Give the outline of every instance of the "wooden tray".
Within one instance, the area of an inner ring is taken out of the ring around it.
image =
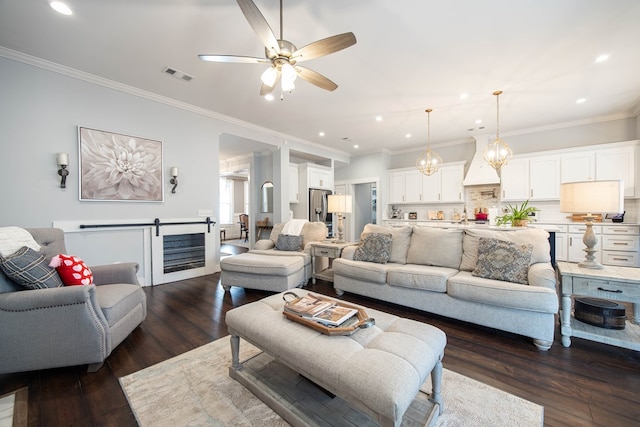
[[[333,302],[339,306],[356,309],[358,322],[348,327],[329,327],[310,319],[299,316],[289,312],[283,311],[283,315],[293,321],[302,324],[326,335],[350,335],[357,331],[358,329],[372,327],[375,323],[375,319],[371,319],[363,308],[338,300],[326,297],[316,294],[311,294],[321,299]]]

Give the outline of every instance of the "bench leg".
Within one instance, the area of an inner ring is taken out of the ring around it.
[[[443,368],[441,360],[438,360],[436,364],[431,373],[432,387],[432,392],[431,397],[429,400],[434,403],[439,405],[439,414],[441,415],[444,410],[444,403],[442,399],[441,389],[442,375],[442,370]]]
[[[236,370],[241,368],[241,365],[239,361],[239,346],[240,340],[239,336],[235,335],[231,335],[230,340],[231,349],[232,357],[232,369]]]

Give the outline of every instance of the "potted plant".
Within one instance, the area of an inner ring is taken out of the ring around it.
[[[496,218],[496,224],[499,226],[505,224],[510,223],[515,227],[526,227],[529,221],[536,221],[536,218],[530,215],[539,210],[536,208],[528,205],[529,200],[525,200],[520,206],[516,204],[515,206],[508,204],[508,212],[503,215]]]

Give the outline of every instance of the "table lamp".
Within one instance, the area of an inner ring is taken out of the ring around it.
[[[588,181],[574,182],[561,184],[560,191],[560,212],[585,213],[584,217],[586,228],[583,240],[585,246],[586,260],[578,264],[579,267],[593,269],[603,269],[602,265],[597,261],[595,256],[597,240],[592,228],[594,217],[591,213],[621,213],[624,209],[624,186],[622,180],[609,180],[605,181]]]
[[[343,214],[352,212],[352,195],[346,195],[339,194],[335,195],[328,195],[328,213],[334,213],[338,215],[338,242],[344,242],[343,237]]]

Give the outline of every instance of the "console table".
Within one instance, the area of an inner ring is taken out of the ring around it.
[[[600,270],[580,268],[576,263],[558,262],[557,267],[561,283],[561,323],[562,345],[568,348],[571,344],[571,336],[577,337],[639,351],[640,348],[640,268],[607,266]],[[634,303],[632,313],[626,313],[627,319],[625,330],[615,330],[597,327],[576,320],[572,315],[572,297],[577,295],[589,296],[604,299],[628,302]]]
[[[354,245],[356,243],[348,242],[341,242],[326,241],[322,242],[315,242],[311,243],[312,271],[312,283],[315,284],[317,278],[333,282],[333,274],[332,265],[333,259],[340,257],[343,249],[348,246]],[[316,257],[320,256],[328,258],[328,268],[321,271],[317,272]]]

